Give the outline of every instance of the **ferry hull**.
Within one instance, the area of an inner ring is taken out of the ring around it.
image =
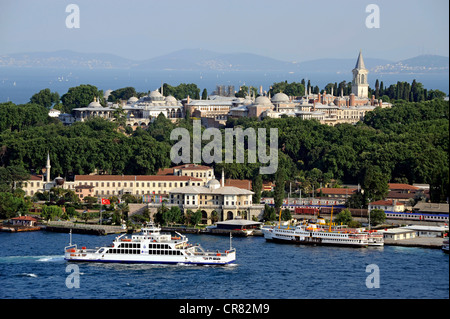
[[[319,239],[307,240],[308,239],[302,240],[288,240],[276,238],[271,237],[273,238],[266,238],[266,241],[270,241],[278,243],[287,244],[303,245],[322,246],[333,246],[344,247],[363,248],[368,247],[368,244],[364,243],[358,244],[360,243],[356,243],[348,244],[343,243],[335,244],[337,243],[327,242]]]
[[[126,259],[122,256],[120,256],[120,259],[113,256],[109,256],[106,258],[96,254],[88,255],[90,254],[84,254],[87,256],[70,256],[71,254],[65,254],[65,260],[71,262],[83,262],[106,263],[138,264],[182,264],[205,265],[225,265],[234,263],[236,260],[236,255],[234,252],[228,254],[225,256],[197,256],[190,258],[175,258],[171,260],[166,259],[156,260],[157,259],[151,260],[145,257],[137,259],[130,258]]]

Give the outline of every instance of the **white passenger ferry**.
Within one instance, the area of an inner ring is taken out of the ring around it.
[[[368,235],[368,245],[371,246],[384,246],[384,237],[383,233],[379,232],[375,230],[370,230],[366,231]]]
[[[369,245],[368,234],[363,232],[353,232],[342,229],[341,231],[333,230],[327,230],[315,224],[306,224],[293,227],[280,227],[276,226],[271,228],[264,228],[264,236],[266,240],[276,242],[298,244],[321,245],[347,246],[352,247],[366,247]]]
[[[102,247],[94,249],[86,249],[86,247],[77,248],[76,244],[73,245],[71,236],[69,246],[65,247],[65,260],[80,262],[128,263],[149,263],[180,264],[215,265],[223,265],[233,263],[236,259],[236,251],[231,245],[231,233],[230,236],[230,249],[221,252],[217,251],[206,251],[199,245],[192,245],[188,243],[187,237],[177,233],[177,237],[172,237],[170,233],[160,233],[160,228],[152,224],[148,224],[140,234],[132,235],[130,239],[124,234],[116,238],[110,247]]]

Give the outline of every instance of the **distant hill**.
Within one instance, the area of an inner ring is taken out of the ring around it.
[[[98,53],[81,53],[66,50],[51,52],[23,53],[0,55],[0,67],[28,67],[86,69],[134,69],[154,71],[169,70],[216,71],[265,71],[305,73],[340,73],[347,74],[355,67],[356,57],[348,59],[323,59],[301,62],[286,62],[255,54],[247,53],[234,53],[226,54],[200,49],[185,49],[142,61],[129,60],[112,54]],[[373,73],[441,73],[449,71],[449,58],[435,55],[424,55],[396,62],[380,59],[364,57],[366,67]]]
[[[187,49],[174,52],[169,54],[144,61],[135,66],[137,68],[155,70],[159,69],[180,70],[192,70],[205,71],[209,70],[226,71],[260,71],[264,70],[269,71],[298,71],[298,65],[291,62],[286,62],[254,54],[246,53],[238,53],[226,54],[213,52],[208,50],[198,49]]]
[[[355,67],[357,59],[356,57],[352,59],[321,59],[308,61],[299,63],[299,67],[303,72],[312,73],[339,73],[350,74]],[[385,64],[392,63],[392,61],[382,59],[378,59],[368,58],[364,57],[365,67],[370,70],[379,65],[383,65]]]
[[[419,56],[399,61],[395,63],[391,63],[382,65],[381,64],[375,67],[372,71],[376,73],[449,73],[449,57],[440,56],[436,55],[421,55]]]
[[[133,66],[136,62],[112,54],[98,53],[83,53],[66,50],[60,50],[62,51],[48,52],[16,53],[17,54],[4,55],[0,55],[0,66],[17,67],[32,67],[55,68],[82,68],[99,69],[122,68],[128,68]]]

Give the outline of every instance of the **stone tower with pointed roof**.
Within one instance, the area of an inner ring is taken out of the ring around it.
[[[368,73],[368,71],[365,67],[363,59],[361,49],[355,67],[352,71],[353,73],[352,88],[352,93],[356,96],[360,98],[368,98],[368,88],[369,86],[367,77]]]

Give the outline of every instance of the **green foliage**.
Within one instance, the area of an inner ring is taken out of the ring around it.
[[[0,192],[0,219],[7,219],[18,216],[19,214],[22,215],[28,214],[28,211],[31,206],[31,203],[23,198],[15,194],[8,192]]]
[[[103,92],[98,90],[96,86],[83,84],[76,87],[69,88],[68,92],[61,96],[61,100],[63,107],[63,111],[66,113],[71,113],[72,109],[77,108],[86,107],[97,97],[102,105],[106,105],[103,96]]]
[[[276,93],[280,93],[280,92],[284,93],[289,96],[303,96],[305,91],[305,88],[304,84],[300,83],[293,82],[288,84],[286,80],[285,82],[274,83],[269,91],[269,92],[273,97]]]
[[[341,224],[348,225],[353,219],[351,213],[348,209],[344,209],[339,213],[335,219],[335,223],[337,224]]]
[[[283,211],[282,209],[281,215],[281,219],[284,221],[288,221],[292,219],[292,215],[289,209],[284,209]]]
[[[205,87],[204,90],[202,92],[202,100],[206,100],[208,97],[207,89]]]
[[[52,220],[57,219],[62,216],[63,212],[63,211],[61,208],[61,207],[54,205],[50,206],[44,205],[42,206],[41,217],[45,220]]]
[[[276,212],[278,212],[282,206],[284,198],[285,198],[285,177],[284,170],[279,168],[275,176],[275,180],[274,199],[274,205]]]
[[[276,220],[278,219],[278,215],[275,210],[274,207],[268,206],[266,203],[265,205],[263,217],[263,220],[267,221],[271,221]]]
[[[24,181],[28,180],[30,174],[21,166],[14,165],[7,167],[0,167],[0,192],[13,192],[15,186],[20,187]]]
[[[108,101],[116,103],[121,100],[127,100],[132,97],[137,97],[137,93],[134,87],[126,87],[124,88],[118,89],[111,92],[111,93],[108,97]]]
[[[252,191],[254,192],[253,197],[253,203],[255,204],[259,204],[261,199],[262,183],[262,176],[258,173],[253,176],[255,176],[252,182]]]
[[[36,104],[31,103],[20,105],[16,105],[10,101],[6,103],[0,103],[0,132],[7,130],[12,131],[20,131],[31,126],[41,126],[49,123],[48,110],[43,106]]]
[[[188,96],[192,99],[200,99],[200,90],[197,86],[197,85],[192,83],[188,84],[182,83],[177,86],[172,86],[164,82],[163,86],[163,90],[164,96],[168,96],[170,95],[174,97],[178,100],[181,100],[187,98]]]
[[[370,211],[370,225],[374,226],[379,225],[384,223],[386,219],[386,216],[384,211],[380,209],[374,209]]]
[[[54,104],[59,102],[60,98],[59,94],[56,92],[51,92],[49,88],[46,88],[35,94],[30,98],[30,103],[40,105],[48,109]]]

